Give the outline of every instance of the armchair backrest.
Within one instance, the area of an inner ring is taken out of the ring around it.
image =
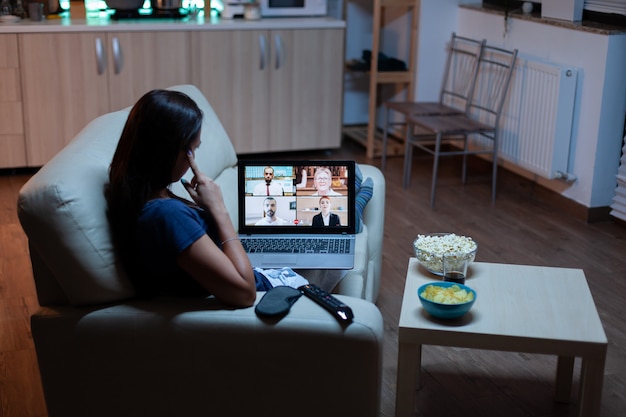
[[[40,305],[85,305],[117,302],[134,296],[134,289],[114,253],[106,212],[104,188],[108,180],[108,168],[130,109],[123,110],[101,116],[94,120],[79,133],[75,139],[40,169],[21,189],[18,199],[18,216],[28,238],[34,277]],[[195,156],[201,169],[220,184],[232,219],[236,219],[237,212],[236,173],[237,156],[227,135],[212,108],[197,88],[187,85],[170,88],[188,94],[203,109],[202,145]],[[182,196],[187,195],[182,186],[174,185],[173,191]],[[185,176],[191,178],[189,171]]]

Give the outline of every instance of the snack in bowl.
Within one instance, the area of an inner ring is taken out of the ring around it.
[[[468,259],[471,263],[474,259],[477,251],[477,244],[472,238],[451,233],[435,233],[424,235],[418,235],[413,244],[417,260],[421,264],[430,272],[437,275],[443,275],[443,256],[453,256],[461,260]]]
[[[476,292],[472,289],[464,285],[450,282],[437,282],[422,285],[418,290],[418,296],[423,307],[428,313],[434,317],[444,319],[458,318],[466,314],[472,307],[476,299]]]

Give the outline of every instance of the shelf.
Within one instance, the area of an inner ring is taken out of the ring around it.
[[[372,158],[382,155],[382,132],[376,121],[379,103],[378,91],[381,84],[394,84],[401,85],[405,93],[404,101],[413,101],[415,66],[415,56],[417,44],[417,22],[419,15],[420,0],[374,0],[371,56],[370,69],[362,72],[369,75],[369,87],[368,123],[367,127],[344,127],[344,135],[365,146],[367,157]],[[407,63],[409,68],[405,71],[378,71],[378,58],[381,46],[381,36],[385,25],[391,22],[385,20],[384,8],[406,8],[406,13],[410,15],[411,25],[405,29],[409,39]],[[387,155],[390,156],[403,154],[404,148],[402,136],[392,135],[392,139],[388,141]],[[360,71],[351,71],[356,74]]]
[[[407,71],[396,71],[394,72],[377,72],[376,77],[378,83],[412,83],[413,74]]]
[[[381,6],[384,7],[411,7],[415,6],[416,0],[381,0]]]
[[[361,75],[371,77],[371,76],[375,77],[377,83],[381,84],[390,83],[408,83],[412,81],[412,73],[407,71],[387,71],[383,72],[381,71],[373,73],[370,71],[364,71],[352,70],[346,67],[346,72],[356,75]]]

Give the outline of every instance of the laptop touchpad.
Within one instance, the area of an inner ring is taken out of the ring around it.
[[[263,265],[284,265],[282,266],[295,265],[297,262],[298,256],[294,254],[268,254],[263,256],[263,260],[262,261]]]

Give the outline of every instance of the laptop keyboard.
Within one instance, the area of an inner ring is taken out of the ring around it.
[[[283,238],[271,239],[249,238],[245,238],[241,240],[243,246],[247,253],[325,253],[342,254],[349,253],[350,245],[350,238]]]

